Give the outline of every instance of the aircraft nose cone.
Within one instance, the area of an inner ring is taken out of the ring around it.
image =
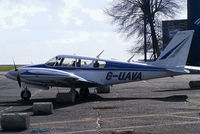
[[[16,80],[16,72],[13,70],[10,71],[5,74],[5,76],[10,79]]]
[[[8,72],[4,75],[8,78],[10,78],[10,74],[11,76],[10,72],[11,71]]]
[[[8,71],[5,75],[8,79],[9,76],[9,73]]]

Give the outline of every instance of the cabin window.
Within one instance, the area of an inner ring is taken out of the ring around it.
[[[104,68],[106,63],[105,61],[96,61],[98,60],[94,61],[93,67],[96,68]]]
[[[64,67],[75,67],[76,61],[76,59],[72,58],[64,58],[61,64],[60,65]]]
[[[83,59],[69,58],[55,57],[51,59],[45,64],[48,66],[54,66],[69,67],[74,67],[89,68],[105,68],[106,62],[104,61],[95,60]]]
[[[92,67],[92,60],[81,59],[81,67],[85,68],[90,67]]]
[[[105,68],[106,62],[104,61],[98,61],[99,65],[99,68]]]
[[[95,68],[99,68],[99,61],[94,61],[93,67]]]

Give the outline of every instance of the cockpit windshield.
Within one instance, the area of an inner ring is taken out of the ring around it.
[[[55,57],[51,59],[45,63],[47,66],[54,66],[55,62],[56,64],[57,57]]]
[[[51,59],[47,62],[46,63],[47,66],[60,66],[71,67],[75,67],[76,59],[72,58],[67,58],[55,57]]]

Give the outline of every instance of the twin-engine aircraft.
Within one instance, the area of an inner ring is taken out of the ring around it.
[[[86,97],[89,95],[89,88],[92,87],[106,86],[123,83],[132,82],[143,80],[166,77],[180,75],[190,73],[189,70],[185,70],[185,66],[189,51],[194,31],[192,30],[188,31],[182,31],[177,33],[165,49],[157,59],[157,60],[151,63],[135,63],[121,62],[101,59],[99,58],[94,58],[78,56],[64,55],[59,55],[51,59],[44,64],[31,65],[13,69],[6,74],[6,78],[12,79],[18,81],[19,86],[24,88],[21,94],[22,99],[29,100],[31,96],[31,92],[27,89],[32,87],[37,88],[44,89],[48,89],[51,87],[71,87],[70,93],[74,94],[78,94],[81,96]],[[80,88],[79,94],[77,90],[75,89]]]

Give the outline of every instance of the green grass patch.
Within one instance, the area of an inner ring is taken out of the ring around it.
[[[10,71],[10,70],[14,69],[14,65],[0,65],[0,71]],[[25,66],[23,65],[16,65],[17,69],[19,67]]]

